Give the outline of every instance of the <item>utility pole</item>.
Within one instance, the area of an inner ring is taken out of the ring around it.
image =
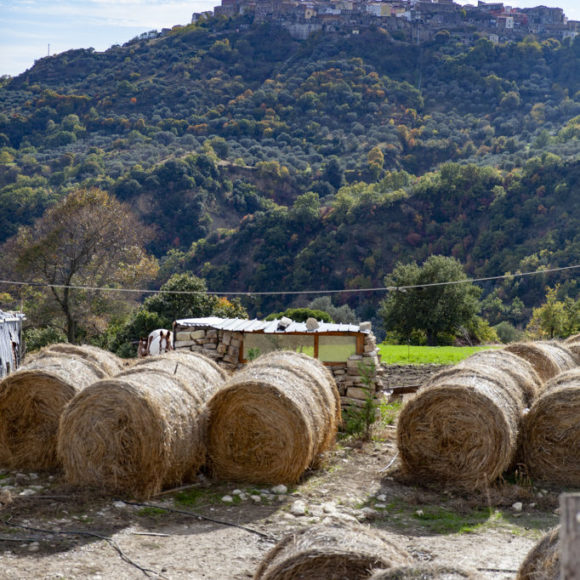
[[[560,532],[561,578],[564,580],[580,580],[580,493],[571,493],[569,494],[561,494],[560,499],[561,519]]]

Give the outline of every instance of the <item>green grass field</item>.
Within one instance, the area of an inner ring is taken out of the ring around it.
[[[480,347],[451,347],[449,346],[441,347],[414,346],[381,344],[378,345],[381,355],[381,362],[389,364],[454,364],[479,351],[497,347],[484,346]]]

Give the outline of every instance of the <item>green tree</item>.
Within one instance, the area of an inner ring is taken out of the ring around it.
[[[406,264],[398,263],[391,274],[385,277],[385,285],[394,288],[381,304],[380,314],[382,318],[384,327],[388,331],[395,331],[404,339],[409,339],[414,331],[424,331],[427,337],[427,343],[431,346],[437,345],[438,337],[445,333],[456,334],[461,327],[470,323],[480,309],[478,300],[481,290],[468,281],[461,265],[456,259],[439,255],[429,257],[420,267],[416,262]]]
[[[177,319],[215,316],[225,318],[248,318],[247,312],[237,300],[230,301],[225,298],[208,293],[205,280],[188,272],[180,274],[175,274],[161,287],[158,293],[146,299],[141,307],[136,310],[123,321],[117,321],[108,328],[108,347],[119,355],[125,357],[135,356],[136,350],[135,345],[139,338],[147,336],[151,331],[160,328],[172,328],[173,322]]]
[[[346,304],[339,307],[335,306],[329,296],[322,296],[314,299],[308,304],[308,308],[315,310],[321,310],[328,313],[333,321],[336,323],[357,324],[358,320],[354,311]]]
[[[333,321],[331,317],[328,313],[321,310],[315,310],[308,308],[287,308],[285,311],[268,315],[265,320],[269,321],[286,317],[296,322],[305,322],[310,317],[323,322],[332,323]]]
[[[531,320],[526,328],[531,337],[536,338],[547,338],[551,339],[564,336],[568,318],[565,304],[557,299],[559,287],[557,284],[554,288],[548,288],[546,294],[546,300],[540,307],[534,308]]]
[[[115,309],[115,303],[120,303],[118,294],[106,294],[95,289],[102,288],[138,287],[155,276],[158,270],[157,261],[146,253],[144,245],[148,240],[148,232],[126,205],[119,202],[104,191],[93,188],[75,190],[35,221],[32,227],[21,227],[16,235],[7,241],[0,250],[1,255],[10,257],[2,265],[14,279],[42,286],[42,293],[36,295],[44,305],[44,309],[34,305],[36,311],[60,317],[63,329],[69,342],[74,343],[79,335],[98,334],[103,328],[102,320],[106,320]],[[34,320],[40,327],[54,321]]]

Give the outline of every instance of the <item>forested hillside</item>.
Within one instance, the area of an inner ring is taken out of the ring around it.
[[[176,272],[191,271],[205,278],[210,289],[248,291],[360,288],[379,287],[398,261],[421,260],[434,253],[456,256],[470,276],[489,276],[576,264],[580,255],[580,209],[576,201],[580,176],[580,39],[564,42],[530,39],[498,46],[481,37],[467,43],[442,33],[430,44],[410,45],[395,41],[381,28],[356,35],[320,34],[299,42],[273,25],[254,26],[243,19],[212,18],[150,38],[139,38],[106,51],[76,50],[39,60],[26,74],[0,80],[0,244],[38,217],[57,200],[79,186],[102,188],[130,205],[156,232],[148,247],[161,261],[159,285]],[[545,296],[545,286],[561,282],[561,292],[576,297],[574,275],[563,275],[515,279],[486,286],[486,316],[497,321],[500,302],[504,318],[518,325]],[[291,296],[258,298],[245,304],[253,314],[263,315],[291,304]],[[382,296],[342,296],[364,317]],[[515,296],[524,308],[510,309]]]

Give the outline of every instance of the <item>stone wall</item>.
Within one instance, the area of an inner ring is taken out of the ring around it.
[[[346,362],[327,366],[334,376],[341,399],[343,408],[352,405],[362,407],[369,395],[376,397],[380,388],[380,377],[382,370],[375,338],[372,333],[365,333],[363,355],[352,355]],[[232,372],[245,365],[240,360],[240,352],[243,340],[243,333],[207,328],[181,327],[176,326],[175,331],[174,345],[176,349],[186,349],[200,353],[212,359],[227,371]],[[368,379],[360,374],[366,369],[369,371]]]

